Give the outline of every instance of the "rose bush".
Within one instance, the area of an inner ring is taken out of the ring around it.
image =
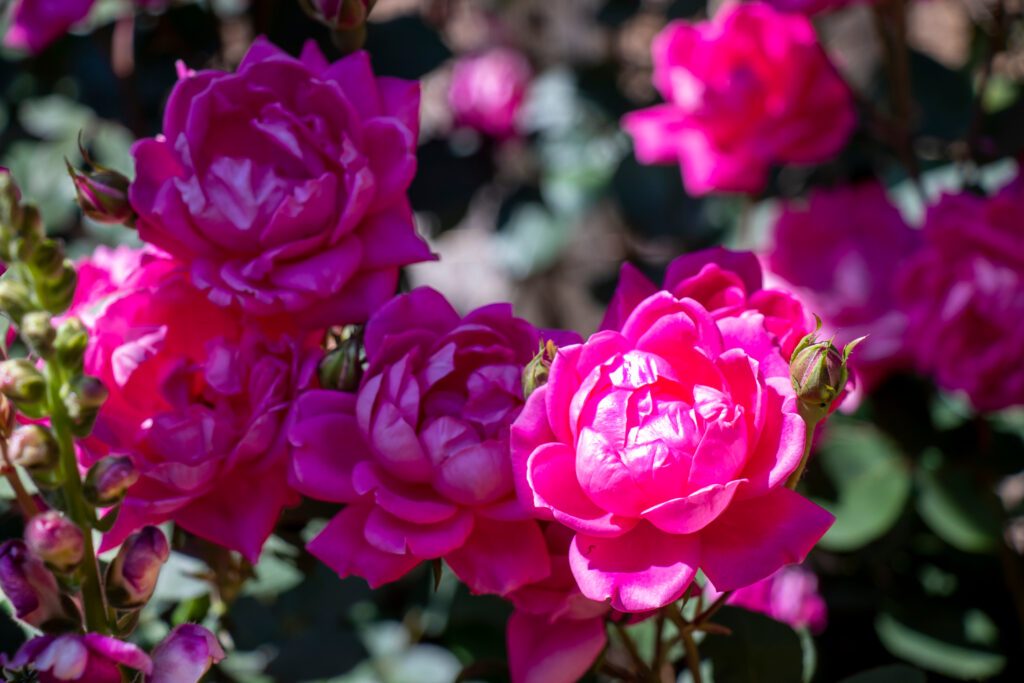
[[[139,217],[137,227],[141,238],[171,253],[189,266],[193,282],[220,306],[236,305],[257,315],[283,314],[309,328],[363,321],[395,292],[399,266],[433,258],[416,231],[406,192],[416,168],[419,90],[415,82],[374,76],[367,54],[359,51],[330,65],[311,40],[297,60],[263,39],[256,40],[234,74],[211,70],[184,72],[166,104],[163,136],[141,140],[132,147],[138,176],[129,189],[129,198]]]
[[[584,343],[559,349],[546,384],[532,394],[512,428],[512,457],[519,500],[537,514],[569,526],[575,533],[569,554],[571,568],[584,596],[626,612],[640,612],[664,606],[682,596],[699,567],[718,590],[733,590],[762,579],[785,564],[800,561],[831,524],[833,516],[782,485],[802,460],[805,425],[799,416],[787,361],[762,312],[741,305],[717,316],[694,299],[659,290],[637,304],[617,329],[600,331]],[[725,270],[708,269],[704,277],[713,284]]]
[[[686,192],[696,196],[715,191],[757,192],[765,186],[770,165],[782,163],[808,164],[824,161],[839,152],[854,129],[856,121],[851,94],[818,43],[813,26],[805,16],[780,13],[764,2],[728,3],[719,9],[713,19],[699,23],[671,22],[652,43],[654,84],[667,103],[627,114],[621,124],[633,138],[638,161],[646,164],[678,162],[681,166]]]

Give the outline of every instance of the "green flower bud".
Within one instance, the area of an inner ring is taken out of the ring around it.
[[[59,462],[59,446],[54,436],[48,428],[41,425],[33,424],[19,427],[13,432],[8,443],[8,452],[12,463],[24,467],[34,473],[40,473],[52,470]]]
[[[139,473],[129,456],[117,455],[109,455],[100,459],[89,468],[84,481],[84,495],[91,504],[97,507],[110,507],[120,502],[124,497],[127,491],[139,478]]]
[[[91,431],[99,410],[109,393],[107,389],[99,379],[85,375],[78,375],[60,388],[60,396],[72,424],[72,433],[78,436],[87,436]]]
[[[818,323],[815,332],[804,337],[795,349],[790,362],[791,378],[792,384],[799,400],[799,409],[807,424],[814,424],[823,419],[832,412],[837,401],[843,393],[849,377],[848,358],[854,347],[862,341],[864,336],[850,343],[841,351],[834,345],[832,339],[818,340],[816,335],[821,326],[821,320],[816,318]]]
[[[0,307],[16,324],[20,323],[23,316],[34,308],[30,291],[23,283],[10,279],[2,279],[0,283]]]
[[[26,525],[24,534],[26,545],[53,570],[60,573],[71,573],[81,562],[84,555],[84,536],[82,530],[57,510],[49,510],[31,518]]]
[[[522,386],[524,399],[529,397],[535,390],[547,382],[551,365],[557,352],[557,346],[550,339],[540,347],[539,351],[524,369],[522,376]]]
[[[56,331],[53,326],[50,314],[42,311],[32,311],[23,316],[19,330],[22,337],[40,357],[47,358],[53,353],[53,346],[56,336]]]
[[[26,403],[30,404],[38,402],[44,398],[46,387],[46,383],[43,376],[30,361],[23,359],[13,359],[0,362],[0,392],[17,404]]]
[[[354,392],[358,390],[363,373],[363,368],[361,360],[362,346],[362,333],[353,333],[342,341],[337,347],[326,353],[320,361],[317,368],[320,385],[326,389],[333,389],[348,392]]]
[[[56,331],[56,337],[53,344],[56,352],[57,360],[63,367],[80,371],[89,339],[87,330],[81,320],[73,316],[62,321]]]
[[[62,313],[67,309],[73,298],[77,284],[77,275],[73,263],[65,258],[61,267],[54,277],[46,279],[37,289],[37,294],[44,309],[55,315]]]
[[[55,275],[61,275],[61,267],[66,261],[63,243],[47,237],[40,242],[26,259],[29,265],[45,277],[51,277]]]

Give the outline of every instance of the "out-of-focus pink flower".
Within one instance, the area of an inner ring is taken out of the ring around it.
[[[122,677],[118,664],[147,674],[152,671],[152,663],[149,657],[136,645],[95,633],[80,635],[71,633],[58,636],[46,635],[30,640],[23,645],[5,667],[11,669],[22,669],[29,666],[37,672],[39,683],[63,683],[67,681],[77,681],[81,683],[121,683]]]
[[[364,321],[394,293],[400,266],[433,258],[416,232],[406,192],[416,168],[419,91],[417,82],[374,76],[367,53],[359,51],[330,65],[311,40],[296,60],[260,37],[252,46],[234,74],[214,71],[183,72],[166,105],[163,136],[140,140],[133,148],[137,174],[128,195],[139,217],[137,227],[141,238],[173,254],[189,266],[193,282],[220,306],[238,305],[256,315],[286,314],[298,324],[311,328]]]
[[[569,553],[570,566],[584,596],[626,612],[642,612],[666,605],[682,596],[698,568],[721,590],[733,590],[762,579],[785,564],[800,561],[831,524],[832,515],[783,486],[803,455],[804,424],[798,413],[788,365],[778,341],[784,334],[770,332],[766,315],[743,301],[757,282],[723,288],[717,283],[738,272],[717,266],[710,271],[687,262],[687,272],[705,272],[693,281],[692,297],[659,290],[632,308],[617,330],[600,331],[583,344],[560,348],[546,384],[531,395],[512,428],[512,458],[517,490],[523,505],[576,531]],[[747,264],[753,256],[718,252]],[[711,311],[698,302],[713,291]]]
[[[364,24],[372,3],[367,0],[306,0],[302,3],[308,14],[316,20],[334,30],[351,30]]]
[[[823,631],[827,622],[826,604],[818,591],[818,581],[813,572],[797,564],[783,567],[768,577],[749,586],[739,589],[727,598],[727,603],[764,614],[795,629],[808,628],[815,633]],[[709,587],[705,592],[708,602],[716,599],[722,594]]]
[[[512,683],[573,683],[584,675],[604,648],[607,640],[603,617],[610,611],[607,604],[590,600],[582,595],[570,570],[568,554],[574,532],[559,524],[544,524],[544,534],[550,556],[551,573],[546,579],[520,587],[505,597],[516,605],[507,626],[507,645]]]
[[[465,126],[500,139],[512,137],[517,134],[517,117],[532,77],[532,70],[528,61],[520,52],[507,48],[494,48],[485,52],[461,58],[454,65],[448,99],[456,125]]]
[[[93,302],[80,299],[69,312],[87,319],[90,337],[85,359],[85,371],[101,379],[109,390],[92,435],[81,443],[80,460],[87,467],[111,452],[131,457],[140,479],[129,488],[113,528],[104,536],[103,549],[118,545],[133,530],[170,519],[192,533],[239,552],[255,561],[283,506],[297,502],[298,495],[286,485],[287,453],[284,420],[298,390],[310,386],[315,375],[316,353],[288,335],[247,326],[229,310],[214,305],[189,282],[188,269],[165,254],[153,251],[142,254],[138,268],[122,282],[118,293]]]
[[[290,481],[296,489],[316,499],[349,503],[308,546],[309,550],[341,575],[358,574],[375,586],[397,579],[421,561],[442,557],[473,591],[502,594],[548,576],[548,554],[540,528],[516,501],[509,458],[509,426],[524,404],[520,379],[524,367],[538,350],[543,334],[524,320],[514,317],[508,304],[484,306],[461,318],[439,293],[426,287],[393,299],[368,321],[364,338],[368,366],[357,395],[334,391],[308,391],[299,397],[289,439],[293,447]],[[576,335],[559,334],[556,344]]]
[[[765,258],[770,275],[782,279],[787,287],[794,290],[809,308],[823,319],[823,337],[835,335],[837,345],[841,346],[863,335],[870,335],[858,348],[851,363],[864,390],[869,389],[894,370],[912,366],[905,339],[907,318],[894,296],[899,276],[906,266],[906,261],[919,245],[919,235],[905,223],[899,212],[887,199],[883,187],[875,181],[812,193],[805,205],[790,203],[784,206],[774,228],[774,242]]]
[[[146,678],[146,683],[197,683],[213,664],[224,659],[225,654],[216,637],[207,629],[197,624],[181,624],[173,629],[167,637],[155,647],[152,653],[152,674]]]
[[[6,47],[38,53],[66,32],[72,26],[86,17],[96,0],[21,0],[14,5],[11,17],[11,24],[3,40]]]
[[[92,324],[96,316],[102,309],[105,298],[119,292],[126,282],[140,267],[144,256],[159,253],[151,248],[137,249],[122,245],[112,249],[100,244],[89,257],[75,265],[78,278],[75,292],[68,314],[79,317],[87,326]]]
[[[627,114],[622,125],[633,137],[638,161],[646,164],[679,162],[685,187],[692,196],[715,191],[757,192],[765,186],[770,166],[781,163],[809,164],[824,161],[839,152],[855,127],[856,119],[850,91],[829,61],[818,42],[813,26],[805,16],[780,13],[764,2],[726,3],[711,20],[694,24],[681,21],[670,23],[653,41],[654,83],[667,103]]]
[[[755,311],[763,316],[765,329],[779,340],[782,355],[787,361],[800,340],[813,329],[813,317],[797,297],[784,290],[763,288],[761,267],[755,255],[749,252],[734,252],[720,246],[678,256],[669,264],[661,288],[655,285],[636,268],[627,262],[622,265],[618,284],[601,325],[601,330],[618,330],[633,310],[640,302],[661,289],[670,292],[677,298],[692,298],[708,310],[714,319],[739,316],[746,311]]]
[[[20,539],[12,539],[0,545],[0,588],[15,608],[15,616],[29,625],[39,628],[48,623],[65,620],[65,616],[56,579],[46,567],[43,561],[29,550],[25,542]]]
[[[1020,229],[1020,216],[1024,208],[1024,184],[1019,179],[994,196],[986,198],[967,193],[947,195],[929,210],[923,232],[924,245],[904,267],[900,300],[909,313],[908,337],[918,369],[931,374],[942,389],[965,392],[977,410],[992,411],[1024,403],[1024,304],[1024,234]]]

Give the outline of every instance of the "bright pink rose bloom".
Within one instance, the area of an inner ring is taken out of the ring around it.
[[[235,73],[184,70],[166,105],[163,136],[141,140],[132,148],[138,174],[129,191],[140,236],[190,265],[192,281],[220,306],[236,304],[257,315],[287,313],[296,323],[311,328],[362,321],[394,294],[400,266],[433,258],[427,247],[417,234],[406,192],[416,168],[419,91],[417,82],[374,76],[367,53],[359,51],[330,65],[311,40],[297,60],[260,38],[252,46]]]
[[[636,306],[659,289],[671,292],[675,298],[693,298],[709,311],[714,319],[737,316],[750,309],[763,315],[765,328],[780,341],[782,356],[788,361],[799,341],[814,328],[812,315],[795,296],[786,291],[763,288],[761,267],[755,255],[749,252],[734,252],[721,247],[713,247],[677,257],[669,264],[661,288],[655,285],[635,267],[627,262],[622,265],[618,284],[601,325],[601,330],[618,330]]]
[[[850,362],[867,388],[876,384],[893,370],[912,366],[905,339],[907,318],[894,299],[898,278],[910,256],[919,246],[919,234],[905,223],[899,212],[886,198],[884,189],[876,181],[834,189],[814,191],[805,204],[791,203],[785,206],[775,225],[774,243],[765,259],[772,274],[781,277],[824,322],[823,337],[835,334],[839,347],[864,335],[870,335],[858,347]]]
[[[317,353],[286,335],[267,335],[214,304],[190,284],[187,268],[160,252],[143,253],[139,267],[124,281],[116,294],[94,301],[77,301],[70,314],[99,309],[88,323],[90,338],[85,360],[86,372],[100,378],[110,391],[91,436],[81,442],[80,459],[84,467],[110,452],[130,456],[141,476],[129,490],[112,530],[104,536],[103,549],[118,545],[132,530],[171,519],[191,533],[240,552],[254,563],[283,506],[296,503],[299,496],[286,485],[287,449],[283,424],[296,392],[312,384]]]
[[[0,666],[16,670],[30,667],[37,672],[39,683],[62,683],[75,680],[80,683],[121,683],[123,679],[118,664],[148,674],[152,671],[152,661],[138,646],[114,638],[92,633],[81,635],[69,633],[59,636],[45,635],[26,641],[8,663],[3,655]]]
[[[85,18],[97,0],[20,0],[14,7],[10,26],[2,42],[7,47],[38,53],[65,33],[73,25]]]
[[[523,406],[521,372],[538,350],[543,335],[524,320],[514,317],[508,304],[484,306],[461,318],[439,293],[426,287],[392,299],[368,321],[364,339],[368,367],[357,394],[315,390],[300,395],[290,438],[293,449],[290,481],[297,490],[315,499],[349,503],[307,547],[340,575],[362,575],[373,587],[397,579],[423,560],[443,557],[457,575],[475,592],[503,594],[549,575],[548,552],[539,526],[516,500],[509,457],[509,426]]]
[[[152,653],[153,670],[152,675],[146,678],[146,683],[197,683],[209,669],[213,663],[221,661],[225,658],[225,653],[214,635],[205,628],[197,624],[186,623],[175,627],[168,636],[155,647]]]
[[[641,164],[680,163],[687,192],[694,196],[716,191],[756,192],[764,188],[771,165],[783,163],[808,164],[826,161],[841,150],[855,127],[856,117],[850,92],[819,45],[812,23],[804,16],[779,13],[763,2],[726,3],[711,20],[693,24],[682,21],[671,22],[653,41],[654,83],[667,103],[628,114],[621,124],[634,139],[636,155]]]
[[[818,592],[818,581],[813,572],[798,565],[788,565],[768,577],[749,586],[739,589],[727,598],[727,604],[733,605],[764,614],[795,629],[808,628],[815,633],[823,631],[828,620],[825,601]],[[706,593],[706,599],[713,601],[722,594],[710,588]]]
[[[968,193],[944,196],[928,213],[923,232],[924,245],[906,265],[900,295],[910,317],[908,337],[919,370],[931,374],[942,389],[965,392],[978,411],[992,411],[1024,403],[1024,259],[1024,233],[1020,228],[1020,217],[1024,207],[1024,183],[1019,180],[988,199]]]
[[[606,603],[593,601],[582,595],[570,570],[568,553],[574,532],[559,524],[544,524],[544,533],[550,555],[551,573],[546,579],[519,588],[506,596],[516,607],[508,622],[507,639],[510,672],[513,683],[574,683],[586,673],[603,650],[607,640],[604,618],[610,610]]]
[[[764,578],[785,564],[800,561],[830,526],[832,515],[783,486],[802,458],[805,426],[798,413],[787,362],[761,311],[737,305],[730,313],[714,314],[695,300],[659,290],[635,306],[617,330],[602,330],[582,344],[559,349],[546,384],[532,394],[512,428],[512,461],[520,501],[540,516],[553,519],[576,531],[569,553],[570,566],[584,596],[628,613],[657,609],[681,597],[699,567],[718,590],[733,590]],[[712,271],[711,284],[727,271]],[[733,297],[736,288],[717,291]]]
[[[520,52],[507,48],[494,48],[480,54],[461,58],[454,65],[448,97],[456,125],[465,126],[500,139],[514,137],[517,133],[516,121],[532,76],[532,70],[529,62]]]

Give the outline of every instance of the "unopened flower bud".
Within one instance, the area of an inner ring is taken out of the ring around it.
[[[207,629],[197,624],[187,623],[175,627],[165,639],[155,647],[152,653],[153,673],[147,679],[147,683],[189,683],[198,682],[214,663],[219,662],[225,658],[225,654],[216,637]]]
[[[326,353],[320,361],[317,368],[319,381],[322,388],[351,392],[357,392],[363,373],[361,358],[362,339],[360,334],[353,334],[341,342],[338,347]]]
[[[165,535],[156,526],[147,526],[132,534],[125,540],[107,571],[105,581],[107,598],[110,604],[119,609],[133,609],[143,606],[150,598],[154,590],[161,567],[169,559],[170,551]]]
[[[66,259],[63,243],[47,237],[39,243],[27,258],[29,265],[35,269],[44,277],[50,277],[61,274],[60,270]]]
[[[14,280],[6,279],[0,281],[0,307],[17,325],[26,313],[34,308],[30,291],[23,283]]]
[[[43,308],[51,313],[56,315],[64,312],[70,305],[74,295],[77,284],[77,275],[73,263],[69,260],[65,259],[53,277],[45,280],[37,292]]]
[[[816,336],[821,324],[818,319],[818,328],[802,340],[795,349],[790,362],[791,380],[800,403],[799,408],[801,414],[809,424],[813,424],[825,418],[834,408],[844,391],[849,377],[848,360],[851,351],[863,338],[858,339],[850,343],[841,351],[833,344],[832,340],[818,340]]]
[[[78,203],[84,214],[94,221],[105,224],[133,223],[136,215],[128,199],[128,189],[130,182],[126,176],[118,172],[102,168],[89,172],[77,169],[67,162],[68,171],[74,183]]]
[[[109,392],[103,383],[98,378],[87,375],[78,375],[61,387],[60,395],[70,418],[77,421],[84,415],[99,408],[108,397]]]
[[[56,331],[56,335],[53,346],[56,352],[57,360],[63,367],[80,371],[89,339],[87,330],[81,320],[74,317],[70,317],[61,322]]]
[[[26,468],[35,473],[45,472],[55,467],[59,459],[59,446],[54,436],[47,427],[36,424],[31,424],[18,427],[11,436],[8,445],[9,456],[12,463]]]
[[[552,341],[548,340],[524,369],[522,375],[522,386],[524,399],[529,397],[535,390],[546,383],[549,375],[551,365],[557,352],[557,347]]]
[[[139,472],[129,457],[122,455],[109,455],[100,459],[89,468],[84,481],[84,495],[91,504],[97,507],[110,507],[121,501],[129,487],[133,485],[139,478]]]
[[[84,550],[84,538],[82,530],[57,510],[49,511],[33,516],[26,525],[24,536],[28,548],[57,572],[68,573],[74,570],[82,561]]]
[[[27,624],[46,630],[49,625],[65,621],[65,616],[57,583],[52,573],[47,569],[42,560],[31,552],[25,542],[19,539],[12,539],[0,545],[0,588],[14,606],[16,617]]]
[[[36,403],[44,397],[46,386],[45,380],[37,368],[29,361],[25,359],[11,359],[0,362],[0,392],[17,404],[24,403]]]
[[[53,326],[50,314],[42,311],[33,311],[24,315],[19,329],[22,337],[40,357],[46,358],[50,356],[53,350],[53,346],[56,336],[56,331]]]

